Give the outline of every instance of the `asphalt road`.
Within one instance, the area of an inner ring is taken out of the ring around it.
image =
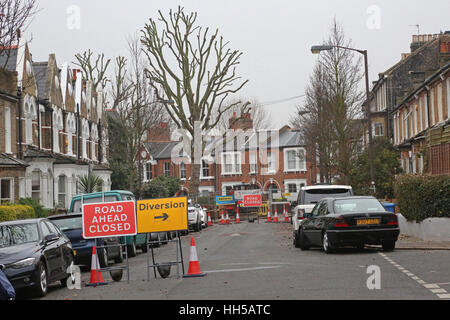
[[[101,299],[124,300],[286,300],[330,299],[361,300],[375,299],[388,300],[394,299],[409,300],[421,299],[450,300],[450,251],[401,250],[385,253],[379,248],[367,248],[362,251],[354,249],[343,249],[333,254],[326,254],[319,248],[306,251],[294,248],[292,241],[292,225],[283,223],[275,224],[262,221],[258,223],[244,223],[224,226],[215,225],[199,232],[182,237],[183,252],[186,272],[189,264],[189,249],[191,237],[195,238],[197,252],[201,269],[207,276],[200,278],[176,278],[176,267],[172,267],[171,273],[168,279],[155,278],[151,269],[151,279],[147,282],[147,255],[142,253],[130,260],[130,283],[126,282],[126,272],[121,282],[112,282],[108,285],[94,288],[83,286],[89,281],[90,271],[86,270],[82,274],[83,284],[81,290],[70,290],[58,284],[51,284],[48,295],[42,300],[97,300]],[[175,243],[170,243],[154,250],[157,263],[175,260]],[[369,289],[367,283],[372,274],[367,272],[369,266],[380,267],[380,289]],[[104,280],[110,280],[108,273],[103,273]]]

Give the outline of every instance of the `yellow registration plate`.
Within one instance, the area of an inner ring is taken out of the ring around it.
[[[78,255],[77,254],[76,250],[73,250],[74,256]]]
[[[376,225],[380,224],[380,219],[378,218],[374,218],[370,219],[358,219],[357,221],[357,225]]]

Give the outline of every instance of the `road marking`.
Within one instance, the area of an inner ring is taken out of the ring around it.
[[[206,273],[212,273],[229,272],[233,272],[250,271],[266,269],[269,269],[280,268],[280,266],[268,266],[266,267],[256,267],[250,268],[232,269],[215,270],[205,271],[202,272]]]
[[[440,283],[428,284],[423,280],[416,276],[412,273],[395,262],[387,256],[385,254],[379,253],[379,255],[383,257],[383,258],[394,266],[400,271],[401,271],[410,277],[418,283],[422,285],[432,293],[437,295],[438,298],[443,299],[450,299],[450,294],[444,289],[440,288],[439,284],[440,285],[445,284],[450,284],[450,283]]]
[[[424,284],[424,287],[428,289],[439,289],[440,287],[436,284]]]
[[[444,289],[431,289],[431,292],[436,293],[446,293],[448,292]]]

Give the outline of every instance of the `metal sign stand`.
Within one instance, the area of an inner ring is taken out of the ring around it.
[[[182,275],[184,276],[185,272],[184,267],[184,263],[181,243],[181,239],[178,231],[176,231],[176,239],[168,240],[166,242],[177,242],[176,249],[176,261],[172,261],[161,263],[159,264],[155,263],[155,259],[153,247],[153,244],[157,244],[161,245],[162,241],[160,239],[159,232],[158,235],[158,240],[154,241],[147,241],[147,254],[146,252],[147,258],[147,281],[151,280],[150,279],[150,268],[153,268],[155,277],[157,279],[156,268],[160,266],[169,266],[176,265],[177,269],[177,279],[181,278],[180,277],[179,272],[179,264],[183,265],[182,266]],[[150,246],[152,258],[152,264],[150,264],[149,248]],[[147,238],[150,239],[150,237]]]
[[[119,240],[119,244],[115,245],[109,245],[97,246],[97,238],[95,238],[95,247],[97,248],[101,248],[107,250],[108,248],[119,247],[125,247],[126,266],[109,267],[101,268],[97,271],[109,271],[111,275],[111,271],[116,270],[127,270],[127,283],[130,283],[130,276],[129,265],[128,252],[127,248],[126,239],[124,244],[120,243],[120,238]],[[105,196],[103,191],[102,193],[102,203],[106,202],[105,201]],[[82,194],[81,199],[81,207],[83,207],[84,197]],[[98,273],[97,274],[97,284],[99,284]],[[106,285],[109,283],[103,283],[100,285]],[[116,281],[121,281],[119,280],[113,280]],[[96,286],[96,284],[93,285]]]

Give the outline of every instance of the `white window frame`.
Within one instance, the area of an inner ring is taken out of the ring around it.
[[[438,118],[438,122],[440,122],[444,120],[443,115],[443,93],[444,86],[443,88],[443,83],[439,83],[437,86],[437,98]]]
[[[210,163],[208,160],[209,158],[207,157],[205,157],[201,159],[201,163],[200,178],[202,180],[207,180],[214,179],[214,176],[211,176],[211,172]],[[206,167],[208,170],[209,175],[207,176],[205,176],[203,171]],[[206,164],[206,166],[202,165],[205,164]]]
[[[221,186],[222,191],[222,195],[226,195],[226,187],[232,187],[236,185],[240,185],[243,183],[239,181],[236,182],[223,182]]]
[[[66,175],[62,174],[63,175],[58,176],[58,201],[58,205],[63,205],[64,209],[66,207],[67,203],[67,195],[68,183],[68,179]],[[60,191],[61,178],[64,178],[64,191],[63,193],[61,189]],[[61,203],[60,200],[61,196],[63,197],[63,202],[65,203]]]
[[[179,176],[181,180],[186,180],[187,175],[187,171],[186,164],[185,162],[181,162],[179,166]],[[183,178],[182,173],[184,170],[184,176]]]
[[[170,162],[164,162],[163,165],[163,171],[165,176],[170,177],[171,173],[170,164]],[[168,173],[167,175],[166,165],[168,165]]]
[[[143,171],[144,175],[143,176],[143,180],[144,182],[148,182],[152,180],[153,178],[153,165],[156,164],[152,161],[148,161],[143,164]],[[152,176],[150,180],[149,178],[147,169],[147,165],[149,165],[151,166],[151,170]]]
[[[251,150],[249,153],[249,174],[257,174],[258,172],[258,162],[257,157],[258,159],[257,151],[255,150]]]
[[[283,150],[284,156],[284,172],[299,172],[306,171],[306,151],[304,148],[300,148],[296,147],[298,148],[286,148]],[[288,154],[292,152],[296,153],[295,154],[295,168],[293,169],[289,168],[289,161]],[[304,153],[303,154],[304,159],[300,159],[299,155],[300,153]],[[269,172],[271,172],[269,167],[268,165]]]
[[[241,152],[223,152],[221,155],[221,161],[222,159],[221,166],[221,174],[224,175],[238,175],[242,174],[242,156]],[[225,157],[230,155],[232,160],[231,163],[225,163]],[[225,171],[226,165],[231,165],[232,170],[229,172]],[[236,162],[236,155],[238,159],[237,160]]]
[[[7,107],[5,107],[5,120],[4,118],[5,124],[5,153],[10,154],[12,153],[12,145],[11,141],[12,141],[11,121],[11,108]]]

